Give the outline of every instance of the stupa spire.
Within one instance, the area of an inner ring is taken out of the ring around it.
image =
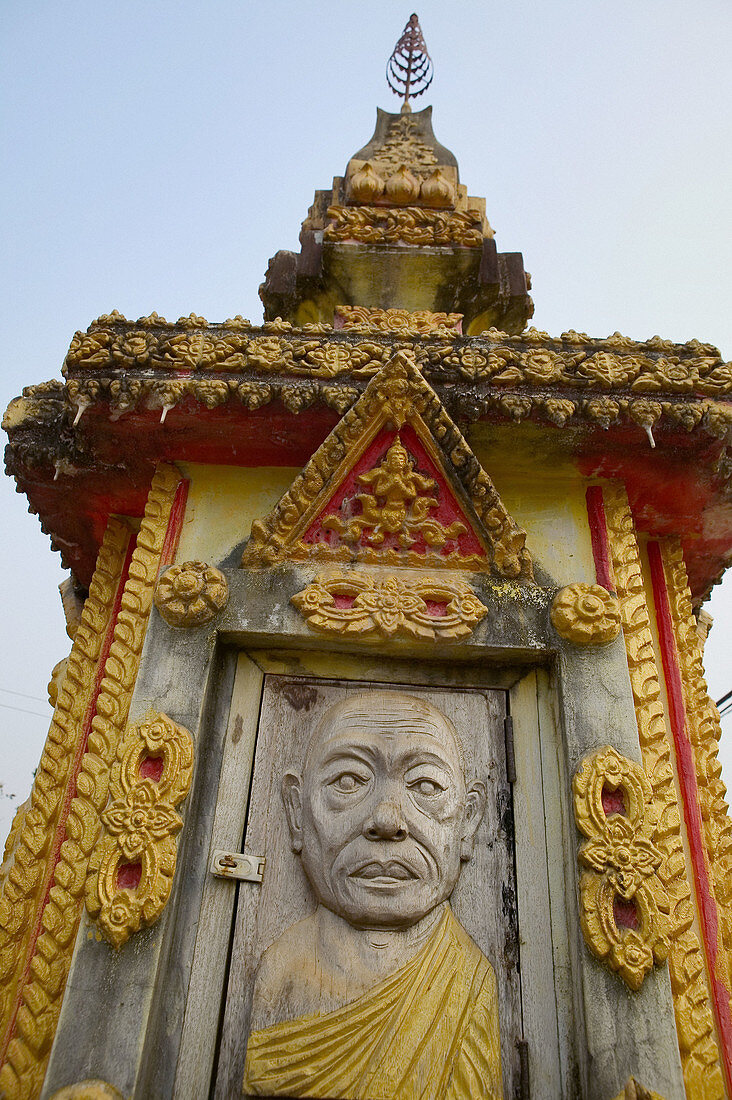
[[[388,86],[397,95],[403,97],[402,112],[410,112],[409,100],[424,93],[431,84],[433,77],[433,67],[416,13],[413,12],[387,63],[386,76]]]

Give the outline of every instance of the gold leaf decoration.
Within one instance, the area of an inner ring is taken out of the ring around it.
[[[344,571],[319,576],[301,592],[290,598],[312,629],[368,641],[377,641],[384,638],[407,638],[428,641],[442,640],[453,641],[468,637],[476,625],[487,613],[487,609],[464,581],[429,576],[407,579],[388,574],[375,574],[358,571]]]
[[[609,745],[585,758],[573,780],[575,818],[578,829],[587,839],[580,848],[578,858],[585,870],[580,879],[581,925],[586,942],[592,953],[620,975],[631,989],[638,990],[652,965],[664,962],[669,952],[668,896],[658,873],[664,857],[655,843],[656,823],[652,788],[641,766],[621,755]]]
[[[109,784],[110,802],[100,816],[106,832],[90,859],[86,887],[86,908],[111,944],[119,949],[135,931],[154,923],[162,913],[170,893],[177,855],[175,836],[184,823],[175,809],[188,793],[193,771],[193,743],[189,732],[162,713],[151,713],[141,724],[129,726],[119,745]]]

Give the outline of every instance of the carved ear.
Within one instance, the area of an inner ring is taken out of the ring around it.
[[[466,805],[460,855],[462,860],[466,862],[470,860],[473,850],[475,835],[484,815],[486,803],[486,787],[481,783],[477,782],[470,787],[466,796]]]
[[[288,772],[283,776],[281,791],[291,836],[291,844],[293,852],[300,853],[302,849],[302,812],[301,777],[293,772]]]

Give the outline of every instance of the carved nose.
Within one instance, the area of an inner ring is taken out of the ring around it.
[[[388,839],[393,840],[403,840],[407,838],[408,832],[407,826],[400,808],[393,802],[384,801],[378,804],[371,817],[366,823],[363,831],[365,836],[370,840]]]

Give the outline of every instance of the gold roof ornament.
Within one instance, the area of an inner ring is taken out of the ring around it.
[[[406,113],[410,111],[409,100],[424,93],[431,84],[433,77],[433,67],[419,23],[417,14],[413,12],[387,63],[386,76],[388,86],[397,96],[403,96],[402,112]]]

